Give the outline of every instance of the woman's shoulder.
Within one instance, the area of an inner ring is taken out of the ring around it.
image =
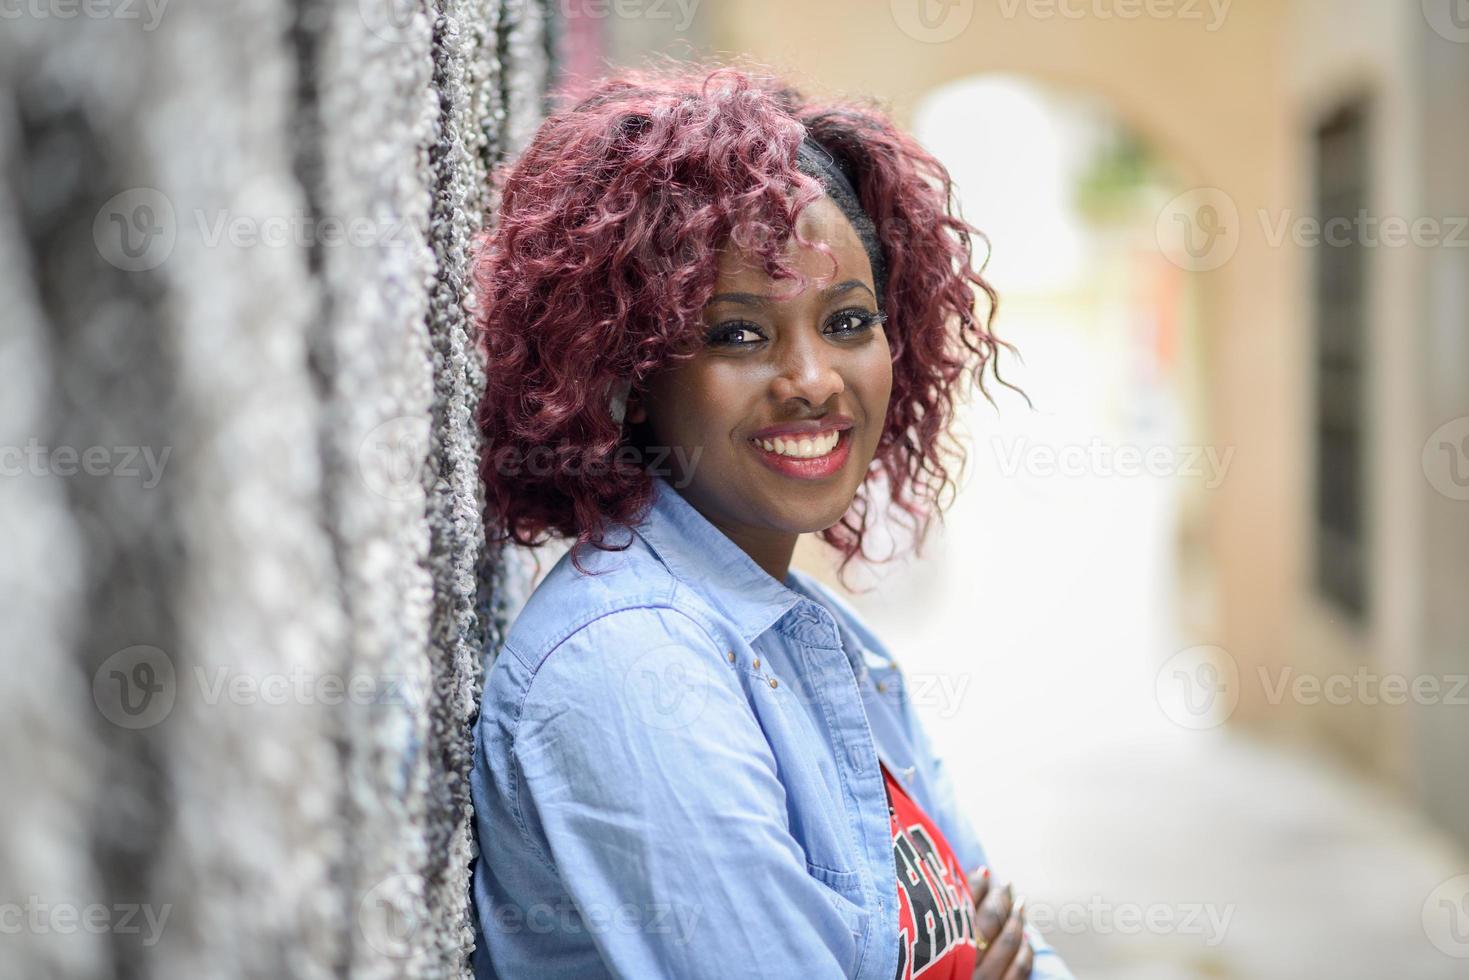
[[[586,550],[580,561],[585,571],[576,567],[569,552],[561,556],[530,595],[509,628],[500,656],[512,655],[534,674],[554,651],[569,645],[578,646],[595,639],[602,648],[610,636],[641,645],[706,637],[712,626],[708,608],[636,537],[627,549],[619,551]]]
[[[558,738],[602,740],[607,726],[642,718],[655,727],[703,702],[713,690],[730,686],[719,620],[653,556],[628,549],[625,561],[607,562],[597,575],[584,574],[563,557],[536,588],[508,631],[505,643],[487,675],[481,701],[480,725],[498,729],[513,742],[528,724],[533,731],[555,731]]]

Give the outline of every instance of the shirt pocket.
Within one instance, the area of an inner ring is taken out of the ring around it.
[[[859,948],[868,928],[872,914],[863,901],[860,873],[854,872],[836,872],[818,867],[810,867],[811,876],[824,885],[828,900],[847,924]]]
[[[851,813],[846,803],[836,765],[828,752],[820,730],[807,713],[806,707],[794,698],[778,698],[783,723],[772,744],[782,776],[791,831],[804,849],[809,872],[831,888],[850,897],[860,897],[859,856]]]

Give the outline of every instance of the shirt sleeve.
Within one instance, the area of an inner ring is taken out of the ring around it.
[[[844,978],[855,970],[858,939],[869,913],[808,873],[803,851],[789,830],[784,792],[773,756],[725,653],[698,623],[672,608],[644,608],[614,612],[579,630],[550,653],[530,687],[516,730],[513,752],[518,771],[516,812],[527,840],[557,872],[612,975],[643,978]]]
[[[909,699],[905,695],[903,706],[910,738],[928,775],[932,799],[930,816],[939,827],[964,866],[966,874],[983,866],[990,865],[993,874],[1000,873],[990,863],[971,822],[958,804],[956,792],[943,758],[935,752],[925,729]],[[1034,967],[1031,980],[1075,980],[1060,956],[1033,925],[1027,922],[1024,931],[1034,951]],[[1017,886],[1017,890],[1023,894],[1025,889]]]

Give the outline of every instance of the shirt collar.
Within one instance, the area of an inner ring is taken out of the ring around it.
[[[731,618],[747,643],[751,642],[806,597],[766,573],[751,557],[702,515],[662,475],[653,475],[654,495],[652,505],[634,529],[676,577]]]

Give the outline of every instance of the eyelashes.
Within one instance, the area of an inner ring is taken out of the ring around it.
[[[717,325],[706,334],[706,345],[715,347],[736,348],[753,347],[767,338],[758,324],[743,320],[732,320]],[[845,321],[856,326],[822,332],[841,338],[847,339],[867,334],[875,327],[886,323],[887,317],[885,313],[858,307],[839,311],[828,322],[828,326]]]

